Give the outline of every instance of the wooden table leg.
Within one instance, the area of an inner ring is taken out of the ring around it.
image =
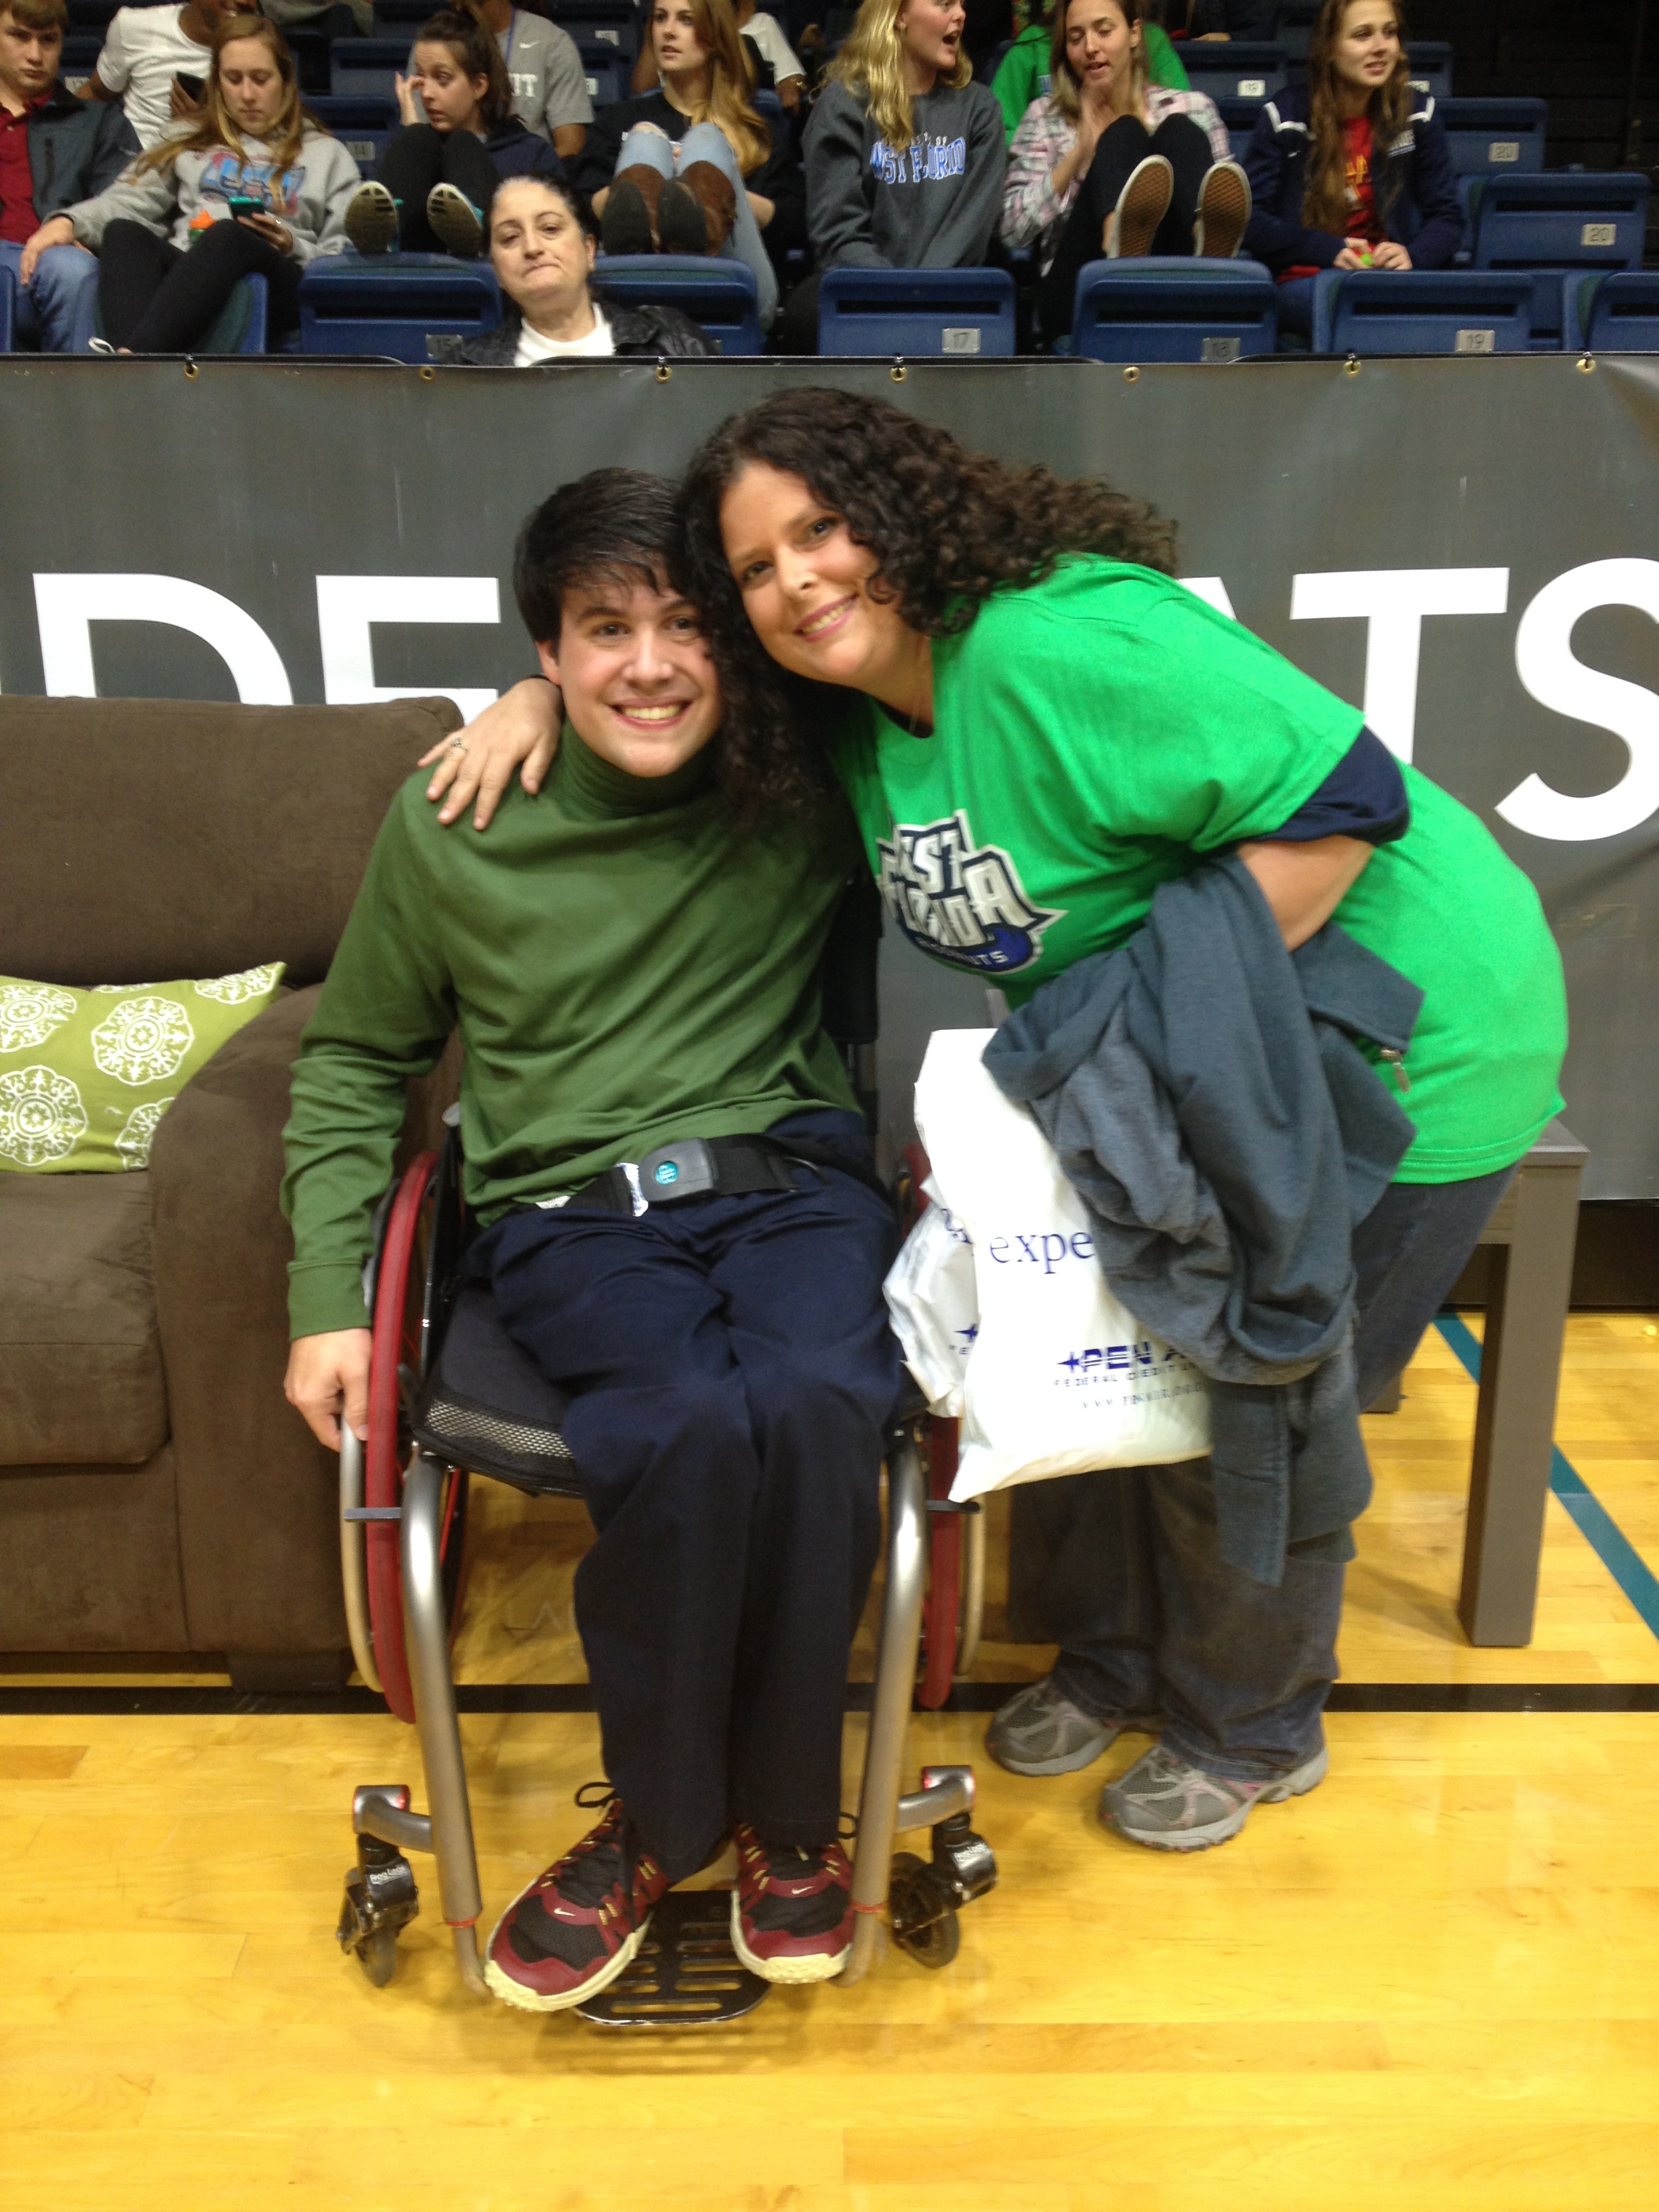
[[[1532,1636],[1546,1501],[1553,1449],[1553,1426],[1576,1237],[1580,1178],[1577,1167],[1522,1164],[1504,1204],[1513,1209],[1509,1239],[1495,1247],[1486,1325],[1458,1616],[1472,1644],[1488,1646],[1524,1646]]]

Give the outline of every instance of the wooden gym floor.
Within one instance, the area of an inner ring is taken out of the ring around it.
[[[0,2203],[17,2212],[384,2212],[407,2201],[448,2212],[1651,2212],[1659,2201],[1658,1710],[1335,1712],[1328,1784],[1294,1805],[1261,1809],[1233,1845],[1182,1860],[1107,1839],[1091,1818],[1099,1784],[1144,1747],[1131,1738],[1082,1776],[1021,1783],[982,1758],[981,1715],[918,1717],[914,1758],[977,1760],[981,1825],[1000,1856],[1002,1886],[965,1915],[960,1959],[938,1976],[890,1952],[858,1990],[777,1990],[750,2021],[696,2036],[619,2036],[467,1999],[453,1977],[430,1879],[394,1985],[377,1992],[332,1944],[354,1782],[420,1778],[412,1736],[386,1717],[0,1717],[0,1842],[9,1872],[0,1928]],[[1351,1683],[1492,1684],[1617,1685],[1659,1683],[1659,1642],[1553,1498],[1536,1640],[1526,1651],[1472,1651],[1452,1612],[1474,1389],[1436,1334],[1408,1374],[1403,1412],[1368,1424],[1379,1486],[1351,1583],[1342,1657]],[[1659,1328],[1640,1315],[1573,1317],[1558,1440],[1638,1552],[1659,1565]],[[464,1680],[575,1680],[568,1576],[581,1539],[573,1511],[485,1487]],[[581,1714],[514,1714],[465,1720],[487,1898],[495,1905],[586,1825],[569,1793],[597,1771],[595,1723]],[[989,1641],[978,1674],[1000,1682],[1041,1673],[1046,1653]],[[862,1724],[848,1723],[849,1789]]]

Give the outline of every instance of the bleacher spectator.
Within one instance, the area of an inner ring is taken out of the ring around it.
[[[1245,159],[1255,208],[1245,236],[1246,250],[1273,270],[1280,285],[1279,328],[1308,336],[1311,329],[1313,282],[1321,269],[1432,270],[1448,264],[1462,241],[1463,225],[1452,157],[1431,96],[1414,94],[1409,81],[1403,19],[1389,0],[1326,0],[1310,33],[1307,86],[1281,93],[1266,104],[1255,126]]]
[[[1002,109],[1010,142],[1033,100],[1047,96],[1053,88],[1050,52],[1053,32],[1053,0],[1045,0],[1023,27],[1017,28],[1013,42],[997,70],[992,87]],[[1141,24],[1146,76],[1151,86],[1182,92],[1189,89],[1188,76],[1163,27],[1144,13]]]
[[[507,71],[514,113],[526,127],[548,139],[564,160],[572,162],[581,150],[592,112],[585,67],[575,42],[565,30],[545,17],[514,5],[512,0],[471,0],[471,10],[496,40]],[[411,48],[408,72],[415,74],[415,57]]]
[[[94,333],[97,270],[93,258],[52,225],[62,207],[76,199],[100,191],[118,175],[137,146],[130,124],[118,110],[88,110],[58,76],[66,19],[65,0],[7,0],[0,7],[0,268],[9,270],[17,282],[15,337],[29,349],[50,352],[86,351]]]
[[[726,255],[743,260],[755,273],[762,323],[769,325],[777,304],[777,282],[766,240],[799,234],[803,219],[799,168],[787,144],[778,143],[750,100],[750,77],[730,0],[656,0],[650,28],[659,85],[599,112],[575,173],[577,184],[591,194],[606,254],[676,253]]]
[[[592,284],[598,232],[590,210],[568,179],[525,177],[504,180],[496,191],[490,212],[489,258],[507,305],[498,328],[472,340],[436,341],[443,357],[475,365],[527,367],[566,358],[637,355],[694,356],[714,355],[719,349],[689,317],[672,307],[613,302]]]
[[[83,100],[121,103],[142,146],[146,149],[200,112],[200,96],[210,65],[212,38],[219,25],[246,7],[246,0],[184,0],[184,5],[132,5],[119,9],[108,25],[94,71],[81,90]]]
[[[216,33],[202,118],[194,126],[146,151],[111,186],[52,218],[35,236],[42,245],[77,241],[99,253],[99,304],[106,334],[94,349],[138,353],[181,353],[197,344],[215,322],[240,278],[257,272],[269,282],[268,328],[275,337],[297,327],[300,274],[306,262],[342,242],[344,210],[361,178],[349,151],[301,107],[293,58],[280,31],[263,16],[233,16]]]
[[[1249,192],[1242,170],[1231,159],[1226,129],[1209,97],[1148,84],[1139,0],[1062,0],[1051,47],[1052,93],[1030,106],[1012,142],[1001,226],[1003,241],[1011,247],[1036,245],[1042,273],[1038,317],[1050,344],[1070,331],[1077,275],[1091,260],[1146,254],[1230,257],[1236,252],[1249,213]]]
[[[548,141],[526,125],[514,112],[506,66],[494,36],[469,9],[441,9],[421,27],[413,50],[414,76],[394,80],[403,125],[386,140],[374,181],[360,184],[345,214],[345,235],[357,252],[437,252],[470,258],[480,255],[485,243],[490,204],[500,179],[513,175],[562,176],[561,159]]]
[[[805,69],[790,46],[781,24],[774,15],[757,9],[756,0],[735,0],[735,17],[741,37],[748,40],[771,73],[772,85],[786,110],[797,111],[805,83]]]
[[[953,268],[983,265],[995,233],[1007,159],[1001,111],[989,86],[974,82],[962,41],[966,14],[961,0],[863,0],[851,34],[836,56],[804,135],[808,228],[819,267]],[[817,280],[799,287],[785,315],[780,342],[787,353],[817,352]]]

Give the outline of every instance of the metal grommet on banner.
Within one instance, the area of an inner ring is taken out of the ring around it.
[[[422,366],[419,371],[420,380],[431,382],[435,380],[435,368],[430,365]]]
[[[193,380],[200,374],[198,366],[193,358],[187,357],[184,365],[184,374],[186,379]]]
[[[1577,369],[1582,373],[1594,373],[1595,363],[1594,357],[1587,353],[1579,358],[1577,364]]]
[[[672,372],[665,358],[659,357],[655,371],[655,380],[661,384],[665,384],[672,380]]]
[[[1360,374],[1361,363],[1359,357],[1351,352],[1346,358],[1344,364],[1345,374],[1351,377],[1357,376]]]
[[[1133,384],[1138,381],[1140,373],[1139,367],[1131,365],[1125,368],[1123,371],[1123,381],[1127,384]]]
[[[897,384],[905,380],[908,373],[902,356],[896,356],[890,374],[891,380]]]

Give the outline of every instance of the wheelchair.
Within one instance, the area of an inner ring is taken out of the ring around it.
[[[464,1280],[462,1261],[472,1225],[461,1194],[459,1107],[450,1108],[442,1149],[416,1157],[381,1203],[364,1285],[374,1328],[367,1442],[344,1431],[339,1468],[342,1570],[350,1646],[364,1681],[417,1731],[429,1810],[416,1812],[407,1784],[359,1786],[352,1801],[358,1860],[347,1875],[337,1939],[377,1987],[393,1978],[398,1933],[420,1910],[410,1852],[435,1857],[441,1908],[464,1985],[487,1996],[476,1931],[483,1907],[450,1653],[464,1599],[468,1488],[474,1476],[504,1482],[530,1495],[582,1496],[581,1480],[561,1430],[569,1398],[546,1380],[498,1322],[486,1285]],[[995,1858],[971,1826],[975,1780],[970,1766],[924,1767],[916,1790],[902,1791],[905,1741],[926,1612],[927,1657],[920,1695],[937,1707],[978,1647],[984,1540],[977,1510],[950,1505],[956,1426],[931,1420],[917,1399],[902,1407],[887,1439],[885,1585],[854,1856],[854,1940],[839,1981],[856,1984],[871,1968],[884,1907],[896,1945],[927,1967],[947,1966],[959,1948],[959,1909],[994,1886]],[[655,2028],[714,2025],[751,2012],[772,1985],[743,1968],[730,1943],[728,1891],[672,1891],[657,1905],[644,1946],[622,1978],[574,2010],[599,2026]],[[825,1025],[844,1054],[860,1103],[872,1119],[878,909],[867,878],[844,899],[823,966]],[[896,1833],[929,1829],[929,1856],[893,1852]]]

